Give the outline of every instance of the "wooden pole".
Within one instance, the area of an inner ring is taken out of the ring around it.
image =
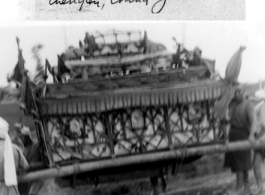
[[[46,84],[46,81],[48,77],[47,73],[48,65],[47,67],[47,62],[45,64],[44,76],[43,76],[45,84]],[[47,61],[47,59],[45,60]]]
[[[129,166],[136,165],[144,163],[151,163],[159,161],[174,159],[182,157],[187,157],[197,155],[202,155],[218,153],[222,153],[230,151],[238,151],[256,149],[265,148],[265,141],[258,141],[253,145],[248,141],[242,141],[240,142],[234,142],[226,144],[219,144],[204,146],[189,148],[175,149],[167,151],[145,154],[129,156],[130,157],[120,157],[112,159],[103,160],[83,163],[55,168],[47,169],[28,173],[25,175],[17,177],[19,182],[27,182],[32,181],[38,179],[44,179],[57,177],[61,177],[75,174],[83,172],[96,171],[109,168],[118,168],[122,166]]]

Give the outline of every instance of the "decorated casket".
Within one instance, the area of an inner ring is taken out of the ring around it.
[[[222,143],[226,142],[226,133],[220,122],[220,118],[213,117],[213,107],[216,101],[222,97],[228,90],[229,84],[220,80],[215,77],[214,62],[200,57],[195,60],[199,64],[189,63],[193,60],[190,53],[183,51],[182,55],[168,53],[163,45],[152,42],[147,39],[146,32],[143,38],[136,38],[139,32],[128,32],[124,33],[114,33],[114,42],[107,43],[107,35],[86,35],[84,45],[80,43],[79,49],[71,47],[64,53],[58,57],[58,67],[49,68],[55,82],[51,84],[46,83],[32,91],[37,109],[35,117],[38,121],[37,126],[38,137],[43,149],[43,153],[50,166],[66,164],[73,164],[73,162],[85,162],[151,153],[179,148],[185,148]],[[175,56],[180,56],[177,62]],[[121,41],[122,36],[125,40]]]
[[[165,85],[165,83],[154,83],[144,86],[120,88],[113,90],[108,90],[104,89],[95,91],[83,90],[87,87],[86,82],[70,84],[57,84],[47,85],[47,92],[46,97],[38,100],[38,104],[40,109],[45,126],[45,131],[49,145],[53,155],[54,162],[58,162],[73,159],[88,160],[108,157],[109,158],[122,155],[131,155],[139,153],[151,152],[179,147],[199,146],[197,145],[216,143],[224,141],[223,133],[219,127],[219,121],[214,119],[211,114],[212,108],[214,103],[227,89],[226,84],[209,79],[193,82],[179,84],[175,82]],[[173,72],[168,75],[152,75],[159,77],[165,76],[169,78]],[[141,83],[141,76],[132,78]],[[105,82],[108,84],[112,82],[111,79]],[[98,81],[97,84],[104,81]]]

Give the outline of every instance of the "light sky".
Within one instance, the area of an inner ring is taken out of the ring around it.
[[[57,65],[57,54],[63,53],[66,47],[71,46],[78,47],[79,40],[83,40],[86,32],[105,31],[114,29],[121,30],[138,30],[142,31],[146,30],[149,39],[155,42],[164,44],[169,52],[175,52],[174,43],[172,40],[173,35],[180,42],[184,42],[186,48],[190,50],[197,46],[201,48],[203,57],[216,60],[216,69],[223,77],[224,75],[226,66],[229,60],[241,45],[246,47],[243,56],[241,72],[239,78],[239,82],[246,82],[250,83],[257,82],[261,79],[265,79],[265,23],[229,22],[158,22],[154,22],[63,22],[42,22],[7,25],[0,26],[0,62],[1,66],[0,77],[0,86],[7,86],[6,75],[12,72],[18,59],[18,52],[16,42],[16,36],[20,37],[20,45],[23,51],[23,55],[26,62],[25,66],[33,76],[35,69],[36,63],[32,57],[31,48],[40,42],[44,47],[40,52],[44,64],[46,57],[53,67]],[[51,75],[48,79],[51,80]]]

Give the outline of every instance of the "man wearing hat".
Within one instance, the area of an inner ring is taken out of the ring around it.
[[[8,124],[4,119],[0,117],[0,194],[3,195],[19,195],[18,189],[17,186],[17,173],[19,173],[23,172],[28,168],[28,164],[25,158],[20,149],[16,146],[12,144],[8,133],[9,129],[9,125]]]

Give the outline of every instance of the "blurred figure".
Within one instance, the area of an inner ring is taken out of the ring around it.
[[[85,34],[84,42],[84,46],[87,47],[89,46],[90,40],[90,35],[87,31]]]
[[[23,153],[29,163],[41,162],[41,158],[39,150],[39,143],[32,138],[31,133],[29,127],[16,123],[15,126],[17,128],[16,131],[18,132],[18,136],[17,137],[19,142],[23,144]]]
[[[94,36],[89,34],[90,33],[86,33],[85,35],[84,42],[85,50],[90,56],[91,57],[93,58],[94,56],[94,52],[97,48],[97,44],[96,43],[95,38]]]
[[[200,48],[196,47],[195,47],[193,51],[192,51],[190,55],[191,55],[191,59],[189,61],[190,66],[197,66],[201,65],[201,56],[202,52]]]
[[[243,96],[242,92],[238,88],[235,93],[235,96],[230,105],[230,122],[231,126],[229,134],[229,142],[247,140],[254,134],[250,131],[254,129],[251,127],[253,123],[254,109],[251,105]],[[225,155],[224,167],[228,167],[231,168],[231,171],[236,174],[237,187],[235,192],[232,194],[241,194],[247,192],[248,194],[250,190],[249,185],[248,171],[251,169],[251,151],[236,151],[234,152],[227,152]]]
[[[162,164],[162,168],[159,169],[159,174],[156,176],[154,176],[150,177],[151,187],[152,185],[152,190],[151,195],[157,195],[159,194],[158,189],[158,182],[159,178],[161,179],[162,191],[164,193],[166,192],[168,180],[167,177],[168,169],[167,165],[163,166]]]
[[[36,162],[41,162],[41,157],[39,149],[39,145],[32,137],[29,127],[22,125],[24,124],[19,123],[15,123],[16,138],[12,141],[22,149],[27,161],[31,164],[38,163]],[[19,186],[19,189],[23,191],[28,191],[27,195],[38,195],[44,185],[44,180],[40,179],[29,184],[28,189],[23,189],[26,187],[25,184]]]
[[[252,141],[255,139],[264,139],[265,129],[265,101],[264,103],[265,97],[265,89],[259,89],[255,94],[256,97],[262,100],[259,104],[257,104],[255,108],[254,121],[255,122],[252,127],[253,129]],[[258,149],[260,150],[255,150],[255,152],[253,162],[253,169],[257,185],[256,192],[256,194],[263,194],[264,192],[262,177],[262,169],[261,167],[264,160],[265,154],[265,150],[263,149]]]
[[[82,42],[83,41],[79,40],[79,49],[82,49],[84,47]]]
[[[28,168],[28,164],[24,156],[19,148],[11,143],[11,141],[9,135],[8,136],[9,127],[8,123],[3,119],[0,116],[0,194],[3,195],[19,195],[19,192],[17,186],[17,173],[22,173]]]
[[[177,43],[177,39],[176,41],[175,37],[172,38],[175,43],[177,48],[176,52],[177,53],[173,55],[173,58],[171,64],[171,68],[174,69],[179,68],[181,66],[180,55],[180,51],[181,45]]]

